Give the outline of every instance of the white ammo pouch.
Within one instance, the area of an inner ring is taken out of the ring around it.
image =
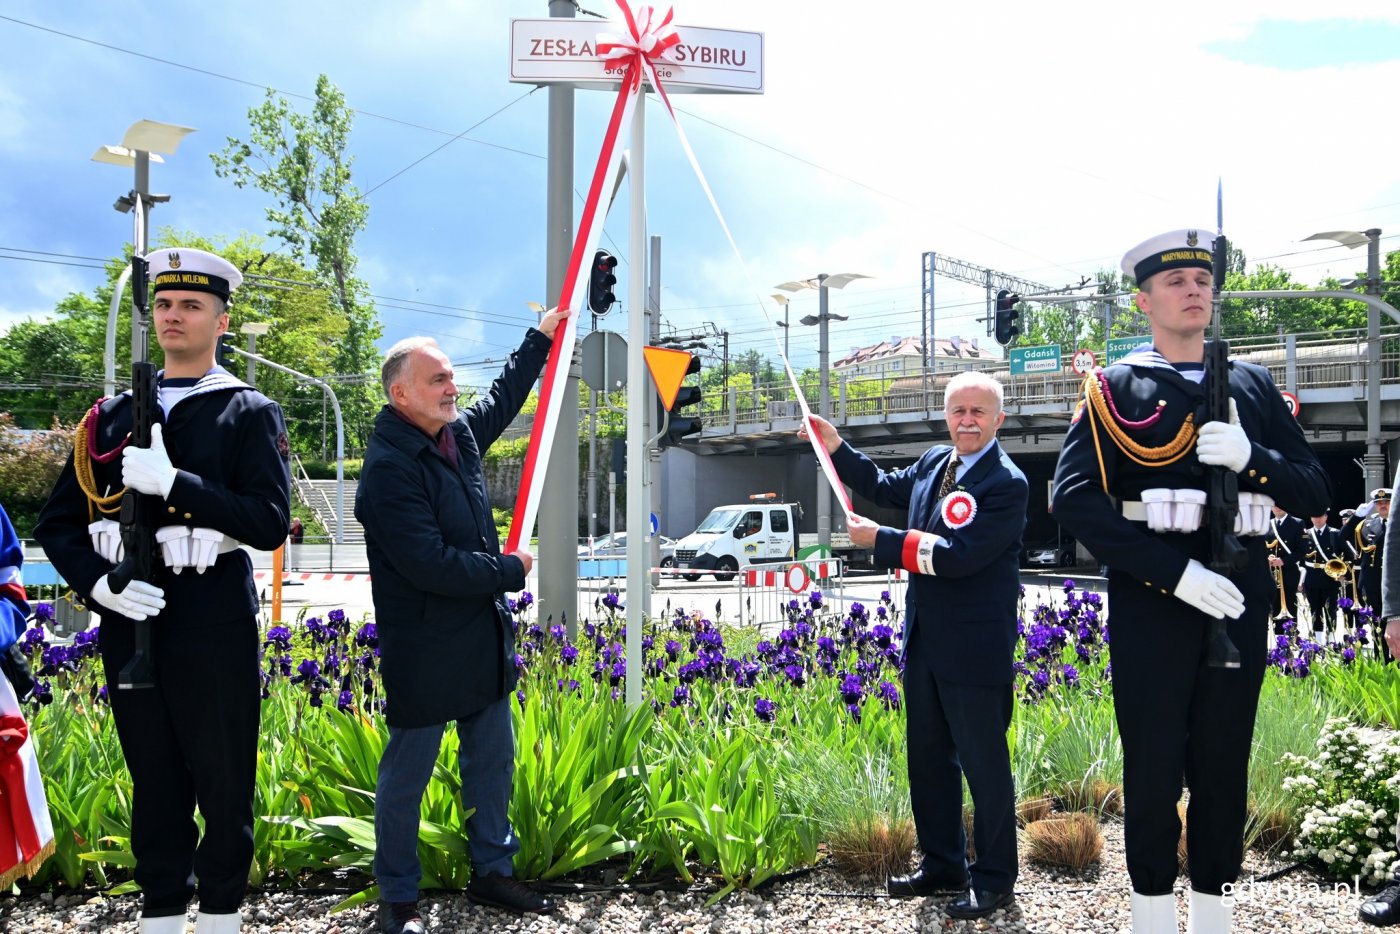
[[[1152,531],[1190,533],[1201,529],[1208,497],[1204,490],[1155,488],[1141,491],[1141,501],[1124,500],[1121,504],[1122,515],[1132,521],[1145,522]],[[1236,517],[1234,533],[1243,536],[1267,535],[1271,530],[1270,516],[1273,500],[1264,494],[1241,492],[1238,496],[1239,509]]]
[[[199,527],[193,528],[177,525],[158,528],[155,538],[160,545],[164,563],[177,574],[187,567],[192,567],[201,574],[216,562],[219,555],[231,552],[239,548],[240,543],[213,529]]]
[[[1234,530],[1236,535],[1246,537],[1272,534],[1272,510],[1274,503],[1271,497],[1261,493],[1239,492],[1238,497],[1238,511]]]
[[[1140,505],[1143,515],[1135,521],[1146,521],[1151,531],[1189,533],[1197,531],[1201,526],[1207,495],[1204,490],[1155,488],[1142,491],[1142,500],[1140,504],[1124,501],[1124,516],[1133,519],[1129,507]]]

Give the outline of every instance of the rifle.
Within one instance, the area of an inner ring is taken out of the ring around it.
[[[153,583],[155,564],[155,526],[152,497],[128,488],[123,495],[120,508],[120,523],[124,554],[123,560],[107,576],[112,593],[121,593],[133,579]],[[136,357],[132,364],[132,415],[131,444],[138,448],[149,448],[157,403],[156,368],[148,361],[145,341],[133,347]],[[118,674],[117,689],[124,690],[154,687],[155,672],[150,650],[150,620],[134,621],[135,648],[131,659]],[[149,325],[148,288],[148,265],[145,257],[134,252],[132,280],[134,320],[133,331],[144,336]]]
[[[1207,503],[1211,540],[1210,569],[1227,577],[1245,567],[1249,556],[1234,533],[1238,509],[1238,476],[1225,466],[1203,466],[1207,476]],[[1220,299],[1228,258],[1228,242],[1222,232],[1213,243],[1214,338],[1205,344],[1205,360],[1206,421],[1220,421],[1228,424],[1230,416],[1229,363],[1229,343],[1220,337]],[[1241,664],[1239,651],[1228,636],[1225,619],[1210,619],[1207,663],[1210,667],[1239,668]]]

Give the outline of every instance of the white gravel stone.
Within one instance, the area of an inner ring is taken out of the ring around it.
[[[894,900],[884,896],[882,880],[844,875],[827,864],[764,887],[759,893],[738,892],[710,908],[703,907],[714,888],[698,888],[688,891],[570,891],[557,896],[559,911],[550,917],[518,917],[472,905],[461,894],[433,893],[419,902],[432,931],[448,934],[575,932],[582,934],[645,931],[655,934],[776,934],[780,932],[884,932],[888,934],[986,932],[1001,934],[1107,934],[1130,931],[1129,890],[1123,855],[1121,824],[1103,824],[1106,841],[1102,863],[1077,872],[1022,862],[1014,906],[979,922],[956,921],[943,913],[939,899]],[[1370,934],[1374,929],[1357,920],[1360,896],[1302,868],[1266,884],[1257,880],[1283,866],[1249,853],[1240,883],[1255,881],[1254,890],[1236,901],[1234,932],[1280,934]],[[103,897],[87,892],[0,898],[0,932],[136,934],[138,896]],[[331,915],[329,910],[346,896],[313,891],[251,893],[243,908],[245,934],[374,934],[374,909],[358,908]],[[1177,887],[1179,917],[1184,931],[1187,881],[1183,875]],[[193,931],[193,910],[186,930]]]

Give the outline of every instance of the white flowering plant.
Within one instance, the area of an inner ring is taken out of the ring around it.
[[[1396,822],[1400,804],[1400,735],[1365,732],[1342,718],[1328,720],[1317,742],[1318,753],[1315,758],[1285,754],[1281,761],[1287,775],[1283,786],[1301,820],[1292,856],[1299,859],[1315,859],[1333,877],[1373,884],[1389,883],[1400,864],[1396,841]]]

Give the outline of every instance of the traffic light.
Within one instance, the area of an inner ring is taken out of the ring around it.
[[[702,396],[701,386],[689,386],[681,385],[671,410],[669,426],[665,436],[661,440],[661,448],[680,444],[685,437],[701,432],[703,426],[702,419],[698,416],[698,409]],[[699,356],[693,356],[686,371],[687,376],[701,372],[701,361]],[[697,414],[687,415],[682,411],[688,407],[696,407]]]
[[[612,304],[618,301],[612,290],[618,279],[613,271],[619,261],[607,251],[597,250],[590,273],[588,303],[594,315],[605,315]]]
[[[234,363],[234,354],[230,347],[231,336],[226,333],[219,337],[216,347],[216,363],[220,366],[227,370],[231,370]]]
[[[1020,296],[1003,288],[997,293],[994,323],[995,339],[1004,346],[1010,344],[1021,331],[1016,323],[1020,313],[1015,307],[1020,300]]]

